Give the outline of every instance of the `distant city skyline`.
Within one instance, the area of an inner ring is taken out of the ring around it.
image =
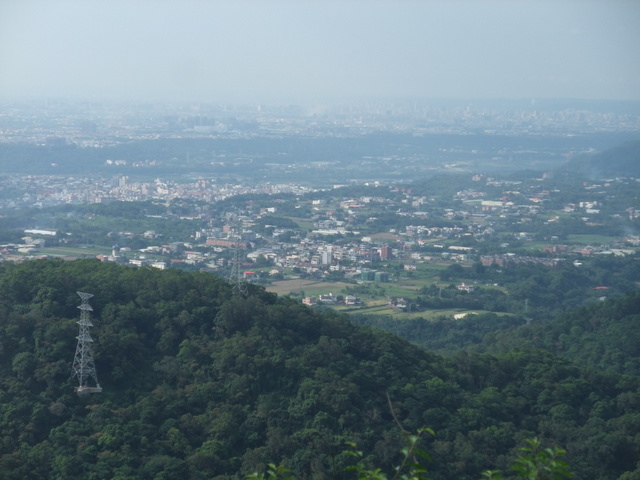
[[[18,1],[0,0],[0,100],[40,97],[79,99],[147,101],[291,102],[353,101],[384,98],[457,99],[498,99],[559,98],[640,100],[640,2],[629,0],[416,1],[337,0],[322,1],[248,0],[244,1],[166,0],[113,1],[47,0]]]

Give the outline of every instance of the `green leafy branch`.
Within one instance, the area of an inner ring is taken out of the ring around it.
[[[428,453],[418,448],[418,443],[421,437],[425,432],[435,436],[433,430],[426,428],[420,428],[416,434],[409,434],[405,435],[406,446],[401,451],[403,454],[403,459],[400,465],[395,468],[395,473],[390,480],[420,480],[427,479],[426,475],[427,471],[426,467],[419,462],[418,457],[428,461],[430,457]],[[388,476],[378,468],[372,470],[366,468],[363,462],[363,455],[362,451],[358,451],[354,442],[346,442],[352,448],[343,453],[358,458],[358,464],[346,468],[347,471],[355,471],[357,475],[357,480],[389,480]]]
[[[435,435],[432,429],[422,428],[415,434],[405,434],[406,446],[401,450],[403,457],[401,464],[394,468],[395,472],[392,476],[388,476],[381,468],[368,468],[364,463],[364,453],[359,450],[354,442],[347,442],[349,448],[342,453],[356,458],[358,463],[345,469],[356,473],[357,480],[428,480],[427,469],[419,460],[429,461],[430,457],[428,453],[418,448],[419,441],[425,433]],[[520,448],[518,456],[510,469],[515,472],[515,478],[527,480],[565,480],[572,476],[567,463],[560,458],[566,454],[565,450],[557,447],[543,448],[538,438],[526,439],[526,445]],[[296,480],[290,475],[290,471],[282,465],[269,464],[266,474],[262,473],[254,473],[247,476],[245,480]],[[502,472],[498,470],[489,470],[482,473],[482,480],[505,480]]]
[[[245,477],[246,480],[295,480],[295,478],[289,475],[290,471],[281,464],[277,466],[271,463],[268,467],[266,474],[264,473],[253,473]]]

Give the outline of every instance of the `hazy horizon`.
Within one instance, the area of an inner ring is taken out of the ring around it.
[[[73,99],[161,101],[296,102],[406,98],[435,99],[508,99],[549,98],[607,100],[640,100],[640,2],[622,0],[544,1],[360,1],[251,1],[159,0],[122,1],[38,0],[18,2],[0,1],[0,99],[52,97]]]

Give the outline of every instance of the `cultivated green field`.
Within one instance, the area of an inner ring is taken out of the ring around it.
[[[305,279],[293,279],[277,281],[266,287],[267,290],[281,295],[301,295],[315,297],[331,293],[337,296],[341,295],[354,294],[361,300],[362,304],[357,306],[338,305],[331,307],[338,311],[351,314],[376,315],[391,316],[395,318],[432,318],[442,316],[452,316],[456,314],[470,312],[463,309],[448,309],[417,312],[404,312],[389,305],[389,298],[394,297],[402,297],[415,298],[419,289],[434,284],[444,285],[439,278],[439,273],[449,265],[447,264],[421,263],[414,272],[400,272],[400,278],[389,282],[365,282],[361,283],[327,282]],[[485,313],[483,310],[472,313]]]
[[[266,287],[267,291],[275,293],[279,295],[286,295],[298,293],[304,291],[306,296],[316,296],[323,294],[333,293],[337,296],[341,290],[351,284],[340,282],[324,282],[315,280],[297,279],[290,279],[286,280],[276,281]]]
[[[58,246],[56,247],[45,247],[40,249],[38,253],[45,255],[64,257],[76,257],[78,258],[93,257],[97,255],[108,255],[111,253],[111,249],[106,247],[97,246],[77,247],[64,247]]]
[[[567,237],[567,243],[577,245],[605,245],[612,244],[617,238],[612,236],[599,235],[577,234],[568,234]]]

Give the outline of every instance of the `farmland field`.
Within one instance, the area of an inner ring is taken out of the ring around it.
[[[286,280],[276,281],[265,288],[269,291],[281,295],[285,295],[296,292],[304,291],[308,295],[317,295],[332,292],[336,294],[342,289],[351,284],[340,282],[324,282],[315,280],[297,279]]]
[[[85,248],[81,247],[64,247],[58,246],[56,247],[46,247],[39,249],[39,253],[43,255],[75,257],[80,258],[89,257],[93,257],[97,255],[109,255],[112,249],[98,246],[89,246]]]

